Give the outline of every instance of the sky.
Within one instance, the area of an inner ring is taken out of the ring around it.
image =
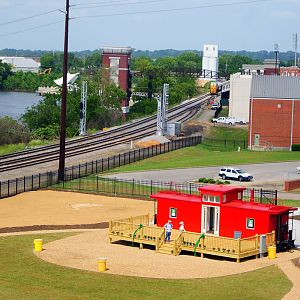
[[[293,33],[300,32],[300,0],[134,0],[70,0],[69,51],[94,50],[106,46],[129,46],[138,50],[148,50],[171,49],[185,50],[190,49],[203,50],[203,44],[217,44],[221,50],[244,50],[253,51],[264,50],[273,51],[275,42],[279,44],[279,51],[293,50]],[[0,49],[9,48],[39,50],[63,50],[64,34],[65,0],[0,0]]]

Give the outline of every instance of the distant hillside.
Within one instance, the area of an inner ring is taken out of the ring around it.
[[[144,50],[135,50],[133,53],[133,57],[147,56],[153,59],[169,56],[177,56],[185,52],[193,52],[198,54],[202,57],[202,51],[194,50],[182,50],[167,49],[163,50],[156,50],[152,51]],[[225,54],[228,55],[239,55],[248,57],[257,60],[262,61],[269,58],[275,58],[275,54],[273,51],[269,51],[263,50],[255,52],[247,51],[238,51],[220,50],[219,53],[220,56]],[[2,49],[0,52],[0,56],[15,56],[36,57],[40,57],[47,53],[51,53],[53,51],[38,50],[12,49]],[[279,57],[280,61],[285,64],[292,64],[294,60],[294,54],[291,50],[287,52],[280,52]],[[88,50],[72,52],[78,57],[83,57],[88,56],[96,52],[100,52],[99,48],[94,50]]]

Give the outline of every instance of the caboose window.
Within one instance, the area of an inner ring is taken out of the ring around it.
[[[177,218],[177,208],[170,208],[170,210],[169,217],[172,218]]]
[[[254,229],[255,225],[255,222],[254,218],[247,218],[246,221],[246,228],[249,229]]]

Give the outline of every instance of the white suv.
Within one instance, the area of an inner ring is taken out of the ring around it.
[[[228,179],[233,179],[241,181],[251,181],[252,178],[253,180],[253,176],[251,174],[243,172],[241,169],[230,167],[222,167],[219,172],[219,176],[222,177],[223,180]]]

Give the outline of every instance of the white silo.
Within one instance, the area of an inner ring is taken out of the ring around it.
[[[205,77],[208,78],[217,78],[218,66],[218,45],[204,45],[203,51],[202,68],[202,74],[205,74]]]

